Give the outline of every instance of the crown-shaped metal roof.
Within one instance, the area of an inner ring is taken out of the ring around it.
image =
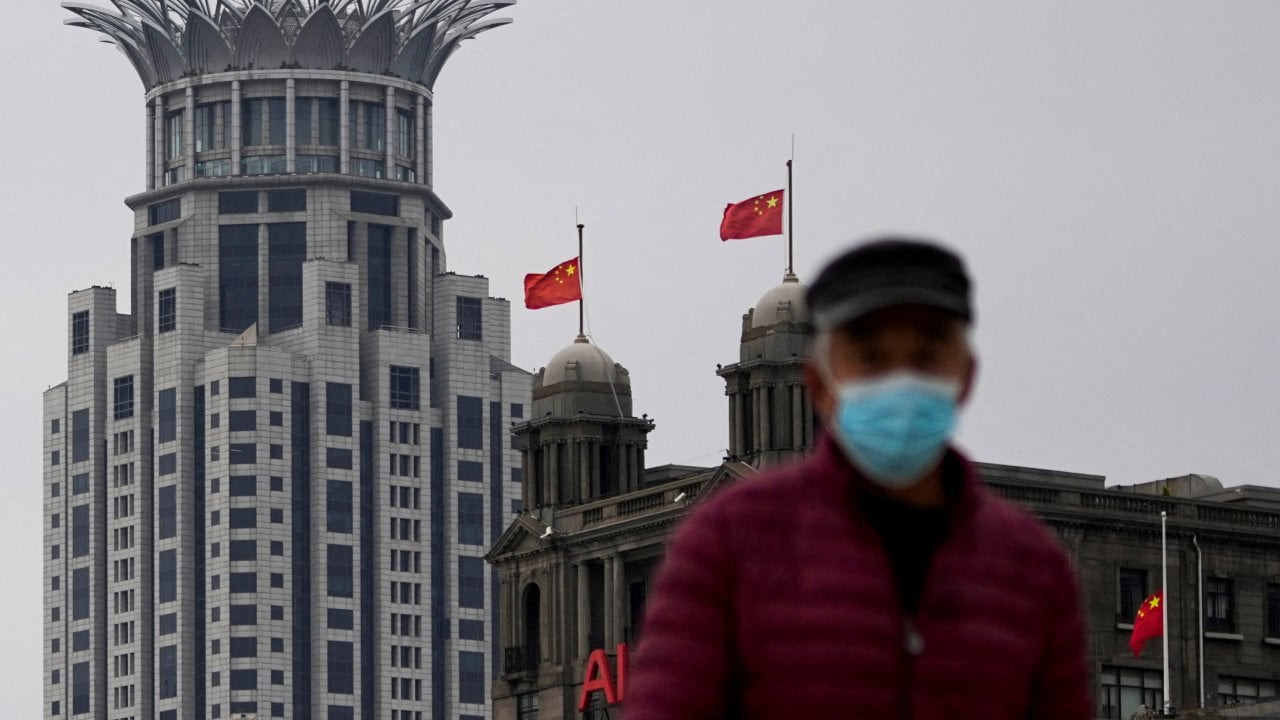
[[[508,18],[483,19],[496,10],[516,3],[510,0],[111,0],[114,11],[72,1],[62,5],[78,17],[65,22],[101,32],[130,59],[147,89],[188,76],[239,69],[309,68],[346,70],[394,75],[432,88],[446,60],[463,40],[512,21]]]

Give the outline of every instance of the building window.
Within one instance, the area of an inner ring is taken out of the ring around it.
[[[224,225],[219,227],[219,316],[220,328],[225,331],[241,332],[258,321],[258,225]]]
[[[1219,706],[1224,707],[1255,704],[1264,699],[1272,699],[1277,697],[1278,682],[1274,680],[1222,675],[1218,679]]]
[[[268,225],[268,332],[279,332],[302,324],[302,265],[306,257],[306,224],[299,222],[287,223],[273,223]],[[287,191],[292,192],[303,192],[301,205],[305,206],[305,191]]]
[[[72,570],[71,577],[71,621],[89,618],[90,596],[89,568],[80,568]]]
[[[1280,584],[1274,583],[1269,583],[1266,589],[1266,636],[1270,638],[1280,638]]]
[[[165,160],[182,159],[184,152],[184,110],[179,110],[167,114],[166,118],[165,137],[166,151]]]
[[[253,562],[257,560],[256,545],[256,540],[231,540],[229,543],[229,560],[233,562],[243,561],[244,562]]]
[[[232,529],[247,529],[256,528],[256,508],[251,507],[247,508],[229,508],[228,515],[229,527]]]
[[[1147,585],[1147,573],[1146,569],[1120,568],[1119,573],[1119,608],[1117,616],[1117,623],[1133,623],[1140,606],[1148,596]]]
[[[228,483],[229,491],[229,495],[233,497],[242,496],[256,496],[256,476],[231,476]]]
[[[351,287],[350,283],[326,282],[326,321],[328,325],[349,327],[352,319],[351,296]]]
[[[327,595],[333,597],[353,597],[353,563],[352,546],[339,544],[328,544],[326,565],[327,569],[328,587]]]
[[[350,210],[354,212],[392,216],[399,216],[398,202],[399,197],[395,195],[382,194],[358,191],[351,191],[350,196]]]
[[[164,539],[176,537],[176,486],[170,485],[161,487],[157,490],[157,527],[158,539]]]
[[[457,443],[459,448],[468,449],[483,449],[483,405],[481,397],[465,396],[457,396]]]
[[[89,506],[85,504],[72,507],[71,553],[73,558],[87,556],[89,552]]]
[[[460,607],[473,608],[484,608],[484,562],[482,558],[476,557],[463,556],[458,558],[459,596],[458,602]]]
[[[256,378],[252,376],[229,377],[228,388],[229,398],[251,398],[256,397]]]
[[[468,482],[484,482],[483,463],[476,461],[470,461],[460,460],[457,465],[458,471],[458,480]]]
[[[251,464],[256,463],[256,443],[233,443],[229,445],[229,464]]]
[[[466,651],[459,651],[459,703],[484,703],[486,698],[485,685],[485,665],[483,653]]]
[[[176,389],[170,388],[158,391],[157,408],[158,412],[157,443],[164,443],[176,440]]]
[[[90,330],[89,315],[89,311],[82,311],[71,314],[71,351],[72,355],[77,355],[89,352],[89,336]]]
[[[153,264],[153,271],[161,269],[165,266],[165,254],[164,233],[157,233],[146,236],[146,240],[151,247]]]
[[[483,545],[483,529],[484,525],[483,496],[478,493],[470,493],[464,492],[458,494],[458,530],[459,534],[458,543],[468,545]]]
[[[328,642],[328,679],[327,688],[329,693],[344,694],[352,694],[354,690],[354,674],[353,643],[348,641],[332,641]]]
[[[482,307],[480,298],[466,297],[457,297],[457,324],[458,338],[464,340],[482,340]]]
[[[148,206],[148,213],[149,225],[155,225],[175,220],[181,216],[181,198],[175,198],[170,200]]]
[[[113,419],[118,420],[126,419],[133,416],[134,402],[134,387],[132,374],[114,379],[113,386]]]
[[[267,190],[267,200],[268,212],[298,212],[305,211],[307,207],[306,189],[299,188],[295,189]]]
[[[1113,719],[1129,719],[1144,705],[1149,708],[1161,707],[1163,695],[1162,671],[1103,665],[1098,676],[1100,711],[1099,717]]]
[[[389,226],[368,225],[368,255],[367,278],[368,315],[370,328],[393,325],[392,259],[392,240],[395,230]]]
[[[218,196],[218,214],[242,214],[259,212],[259,193],[256,189],[246,191],[232,191],[220,192]]]
[[[90,674],[88,661],[73,664],[71,675],[71,715],[90,713]]]
[[[537,692],[528,692],[517,695],[517,720],[538,720],[539,716],[539,698]]]
[[[256,605],[252,604],[244,604],[238,605],[232,604],[229,609],[229,621],[231,626],[240,626],[257,625]]]
[[[391,408],[417,410],[420,406],[420,368],[391,365],[390,370],[390,404]]]
[[[326,529],[331,532],[352,533],[352,485],[351,481],[333,480],[327,480],[327,522]]]
[[[157,298],[157,332],[162,333],[176,330],[176,288],[167,288],[159,291]]]
[[[157,602],[163,603],[172,601],[176,599],[176,550],[165,550],[158,553],[157,558]]]
[[[1208,577],[1205,582],[1205,631],[1229,633],[1234,631],[1233,589],[1231,580],[1223,578]]]
[[[242,146],[269,145],[285,145],[285,122],[286,118],[285,97],[269,97],[267,98],[250,98],[242,101]]]
[[[327,435],[350,437],[352,433],[352,415],[353,411],[352,396],[352,385],[343,383],[326,382],[326,431]]]

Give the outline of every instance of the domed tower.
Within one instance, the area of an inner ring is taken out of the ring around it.
[[[807,288],[793,273],[787,273],[780,284],[767,291],[743,317],[739,362],[717,368],[717,374],[724,378],[729,399],[729,458],[758,466],[773,463],[807,451],[813,444],[814,421],[812,407],[804,385],[804,369],[808,355],[811,332],[807,321],[804,298]]]
[[[556,353],[534,377],[530,420],[514,428],[523,451],[525,508],[560,507],[582,503],[638,489],[643,477],[647,434],[655,427],[651,419],[633,417],[629,372],[581,334],[573,343]]]

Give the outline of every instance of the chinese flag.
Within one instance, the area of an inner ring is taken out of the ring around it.
[[[559,264],[544,274],[526,274],[524,282],[526,307],[530,309],[538,309],[582,299],[579,269],[579,259],[576,257]]]
[[[1158,591],[1142,603],[1133,622],[1133,628],[1129,644],[1135,657],[1139,656],[1147,639],[1163,635],[1164,598],[1163,591]]]
[[[741,239],[762,236],[783,234],[782,218],[784,190],[775,190],[726,207],[720,228],[720,240]]]

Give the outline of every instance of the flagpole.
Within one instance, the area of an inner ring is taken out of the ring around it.
[[[1162,567],[1162,588],[1164,607],[1162,614],[1163,668],[1163,716],[1168,717],[1170,712],[1171,704],[1168,622],[1170,606],[1169,601],[1167,570],[1167,511],[1161,511]]]
[[[578,222],[577,226],[578,236],[578,268],[579,276],[578,280],[581,289],[583,286],[584,281],[583,272],[583,236],[584,224]],[[580,292],[580,296],[578,301],[579,307],[579,337],[585,337],[584,328],[584,293]]]
[[[788,213],[787,232],[788,249],[787,274],[789,276],[794,275],[793,266],[793,207],[794,203],[792,169],[793,157],[786,162],[787,170],[787,189],[785,201],[787,206]],[[793,141],[792,156],[794,156],[794,136]]]

